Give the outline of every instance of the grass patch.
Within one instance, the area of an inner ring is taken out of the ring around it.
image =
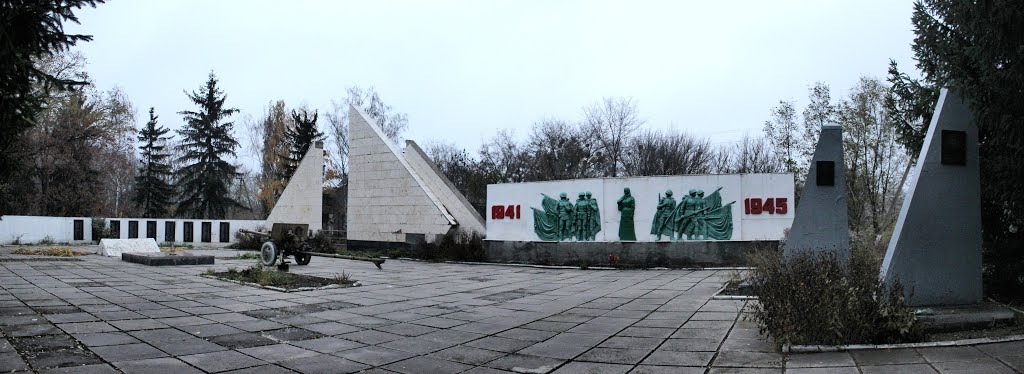
[[[51,247],[44,249],[36,249],[20,248],[12,251],[13,254],[28,255],[52,256],[55,257],[71,257],[88,255],[88,253],[74,251],[67,247]]]
[[[350,286],[354,281],[350,279],[347,275],[343,273],[332,278],[327,278],[298,274],[281,272],[273,269],[257,265],[245,269],[229,268],[223,272],[217,272],[210,268],[204,274],[219,278],[258,284],[262,286],[271,286],[286,289],[293,289],[307,287],[322,287],[334,284],[345,286]]]
[[[902,288],[897,281],[891,286],[878,279],[879,257],[867,249],[854,249],[847,265],[833,254],[805,252],[785,258],[778,248],[759,250],[750,256],[750,265],[755,267],[750,273],[749,283],[752,293],[758,297],[758,302],[752,304],[750,318],[758,324],[762,334],[767,334],[777,344],[811,344],[832,345],[866,343],[875,344],[900,343],[920,341],[924,336],[912,309],[906,304]]]
[[[166,247],[160,247],[160,252],[169,253],[175,253],[184,252],[186,249],[186,247],[168,246],[164,246]]]
[[[257,260],[261,259],[261,255],[259,253],[249,252],[243,252],[245,253],[240,253],[230,258],[232,259],[247,260]]]

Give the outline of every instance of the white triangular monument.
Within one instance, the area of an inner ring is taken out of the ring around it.
[[[402,152],[383,132],[378,124],[358,107],[350,106],[349,121],[349,182],[346,224],[347,228],[347,245],[351,248],[387,248],[404,246],[421,240],[434,241],[439,236],[456,229],[472,233],[485,234],[484,220],[445,176],[436,167],[414,142],[407,142],[406,152]]]
[[[306,153],[265,221],[268,231],[274,223],[308,224],[310,232],[315,233],[322,229],[323,189],[324,156],[322,142],[316,142]]]
[[[980,181],[977,127],[964,100],[952,91],[943,88],[914,169],[914,176],[904,201],[880,271],[880,276],[888,283],[899,280],[908,295],[910,305],[971,304],[982,302],[982,241],[980,199]]]

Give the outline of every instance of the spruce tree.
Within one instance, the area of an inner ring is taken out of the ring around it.
[[[284,174],[284,179],[287,180],[293,175],[302,159],[310,148],[315,142],[323,140],[324,134],[318,131],[317,123],[318,115],[315,110],[311,118],[307,110],[303,110],[301,114],[293,110],[291,114],[294,122],[294,127],[285,128],[285,141],[288,147],[288,155],[284,156],[286,160]]]
[[[86,6],[94,7],[103,0],[17,0],[12,1],[0,1],[0,57],[0,130],[0,216],[12,207],[12,185],[18,171],[24,169],[24,154],[19,152],[17,144],[27,130],[35,126],[39,115],[47,109],[47,99],[51,92],[68,90],[88,83],[84,80],[70,79],[54,76],[38,66],[40,60],[68,50],[79,42],[92,41],[92,35],[66,34],[64,28],[65,23],[79,23],[75,11]]]
[[[167,140],[171,137],[164,136],[170,130],[157,124],[158,117],[151,106],[149,113],[150,119],[140,131],[137,138],[140,143],[141,159],[138,174],[135,178],[136,186],[134,201],[142,212],[143,216],[149,218],[166,216],[168,206],[174,194],[174,189],[170,183],[172,172],[167,159],[171,156],[166,149]]]
[[[179,161],[185,165],[179,172],[177,182],[182,195],[176,210],[176,215],[207,219],[223,219],[230,207],[245,208],[229,196],[231,183],[239,175],[235,166],[223,158],[236,155],[235,150],[239,145],[232,135],[233,122],[226,122],[227,117],[237,112],[237,109],[224,107],[226,96],[217,86],[218,81],[212,71],[207,82],[199,91],[186,95],[199,107],[198,111],[180,111],[186,125],[176,132],[183,138],[179,146],[181,155]]]

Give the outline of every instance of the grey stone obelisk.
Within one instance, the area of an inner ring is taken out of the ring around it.
[[[807,251],[833,253],[842,261],[848,261],[850,250],[848,228],[847,201],[842,133],[842,128],[837,125],[824,125],[822,129],[813,155],[808,174],[788,237],[784,246],[784,254],[787,258],[796,253]]]
[[[952,91],[943,88],[914,171],[914,177],[904,201],[880,271],[880,276],[889,284],[898,279],[903,285],[911,305],[966,304],[982,302],[982,279],[980,189],[977,128],[963,99]]]

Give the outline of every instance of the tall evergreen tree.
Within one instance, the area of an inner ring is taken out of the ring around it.
[[[79,23],[73,11],[86,6],[94,7],[103,0],[15,0],[11,1],[0,1],[0,55],[0,134],[0,216],[10,208],[12,181],[16,176],[16,172],[24,166],[22,162],[24,155],[16,151],[16,144],[26,131],[36,124],[38,114],[47,108],[46,98],[51,91],[68,89],[86,84],[84,80],[61,78],[47,72],[36,64],[39,60],[67,50],[78,43],[90,41],[93,37],[86,35],[64,33],[64,22]]]
[[[294,127],[289,127],[285,129],[285,141],[288,147],[288,155],[284,156],[287,161],[284,173],[285,180],[290,179],[310,147],[316,142],[323,140],[325,134],[318,130],[317,123],[318,115],[316,111],[310,116],[308,110],[302,110],[301,114],[293,109],[291,115],[294,123]]]
[[[171,156],[166,149],[167,140],[171,137],[164,136],[170,130],[157,124],[158,117],[151,106],[149,113],[150,119],[140,131],[137,140],[143,144],[139,146],[142,157],[136,180],[134,201],[141,210],[144,217],[159,217],[167,215],[168,206],[175,192],[170,182],[172,171],[167,159]]]
[[[1024,168],[1019,167],[1024,155],[1024,21],[1024,2],[996,0],[961,1],[951,0],[917,0],[911,20],[916,35],[912,46],[917,64],[926,82],[935,87],[953,87],[967,100],[979,129],[983,225],[986,293],[1024,299],[1024,212]],[[929,95],[929,90],[922,90],[921,96]]]
[[[228,209],[234,207],[245,208],[230,196],[230,187],[233,180],[239,175],[236,166],[226,161],[224,157],[236,155],[235,150],[239,145],[232,135],[233,122],[226,122],[227,117],[239,111],[237,109],[224,107],[226,96],[217,86],[218,80],[212,71],[207,82],[199,91],[186,95],[199,107],[198,111],[181,111],[186,126],[176,132],[183,138],[180,144],[180,162],[185,165],[179,172],[177,182],[182,195],[176,210],[177,215],[209,219],[223,219]]]

